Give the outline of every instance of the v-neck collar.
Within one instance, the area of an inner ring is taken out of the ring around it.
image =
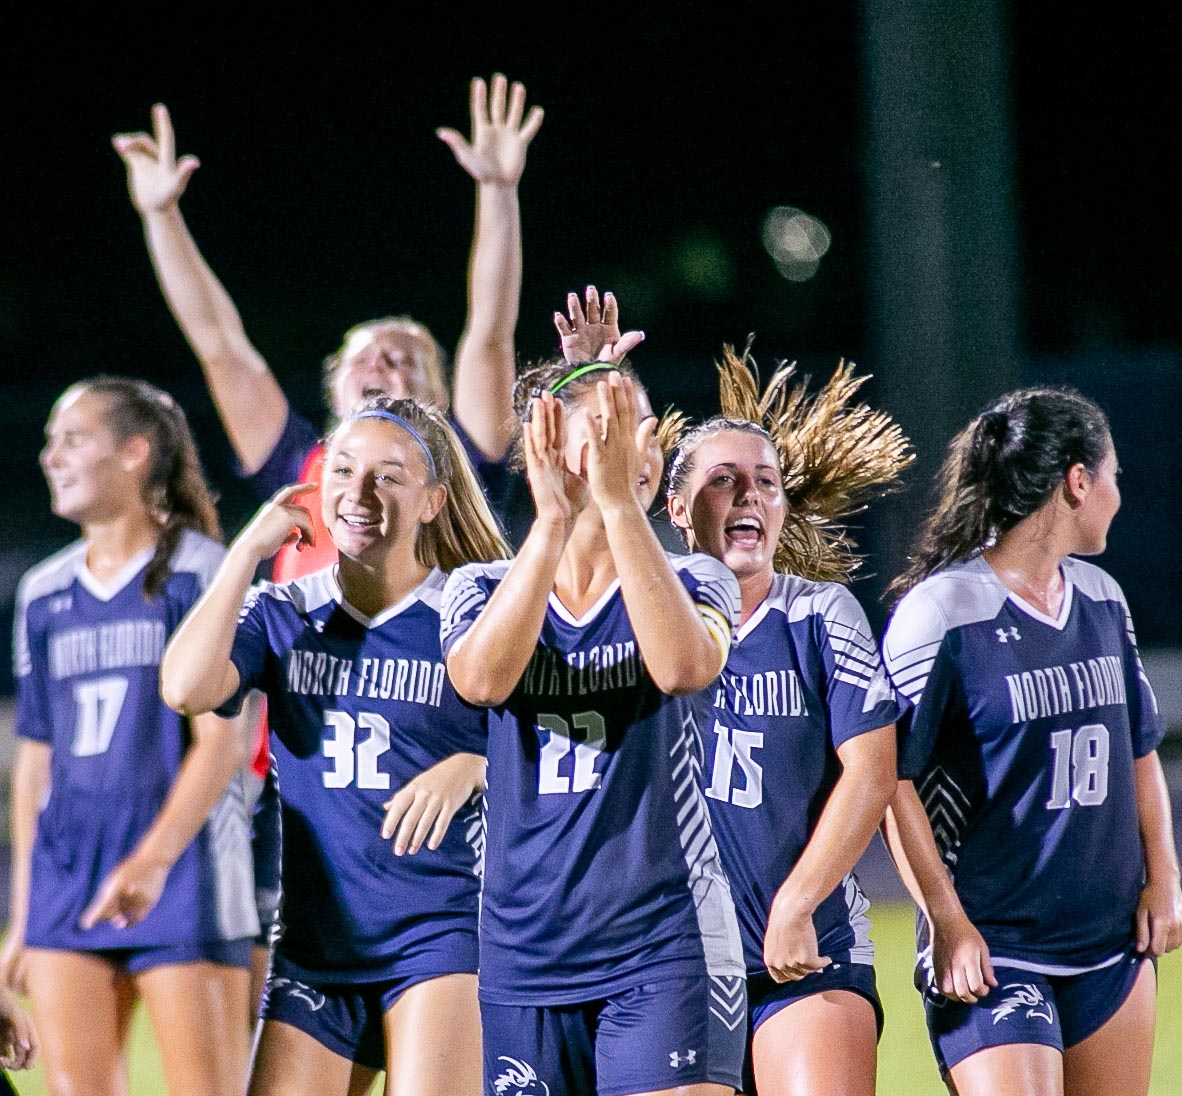
[[[747,620],[735,631],[733,643],[737,646],[758,627],[770,610],[771,591],[769,593]]]
[[[982,554],[978,558],[988,577],[1005,593],[1007,601],[1023,614],[1058,631],[1063,631],[1070,616],[1074,597],[1074,585],[1060,564],[1059,571],[1063,584],[1063,596],[1058,615],[1053,617],[1041,611],[1007,586]]]
[[[120,569],[112,579],[105,583],[99,580],[89,568],[84,553],[78,573],[78,580],[85,590],[98,600],[104,602],[109,602],[124,590],[147,565],[155,553],[155,545],[137,553]]]
[[[382,610],[373,617],[368,617],[345,599],[339,580],[338,567],[334,565],[329,576],[329,583],[334,599],[348,615],[368,630],[376,629],[407,610],[420,600],[422,591],[437,579],[439,572],[438,568],[433,568],[423,580],[394,605]]]
[[[619,589],[620,583],[617,577],[608,586],[592,606],[581,617],[576,617],[562,602],[553,590],[549,595],[549,604],[552,610],[565,622],[577,628],[583,628],[593,621],[604,609],[607,604]]]

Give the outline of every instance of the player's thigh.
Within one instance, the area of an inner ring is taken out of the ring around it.
[[[251,948],[251,959],[249,997],[249,1024],[252,1030],[259,1015],[262,998],[267,982],[271,959],[271,952],[270,948],[257,943]]]
[[[127,1091],[127,1070],[124,1050],[132,998],[120,969],[108,960],[86,953],[33,948],[27,951],[28,989],[41,1047],[42,1062],[50,1092],[57,1096],[123,1096]]]
[[[247,1096],[362,1096],[370,1091],[379,1072],[355,1062],[334,1052],[307,1033],[291,1025],[268,1019],[263,1022],[251,1070]]]
[[[239,1092],[245,1083],[250,1052],[249,1009],[249,971],[243,967],[205,961],[156,965],[133,976],[147,1007],[153,1026],[170,1095]]]
[[[477,996],[477,979],[475,974],[456,973],[437,977],[412,985],[402,993],[384,1015],[387,1067],[386,1096],[480,1096],[482,1057],[480,1012]]]
[[[1028,1043],[1015,1043],[987,1047],[972,1054],[952,1067],[948,1075],[949,1089],[956,1096],[1064,1096],[1062,1052],[1047,1045]]]
[[[1149,1089],[1156,1015],[1156,973],[1152,962],[1145,961],[1140,963],[1132,988],[1114,1014],[1097,1030],[1081,1041],[1068,1047],[1064,1052],[1065,1096],[1143,1096]]]
[[[760,1096],[874,1096],[876,1075],[878,1026],[874,1007],[866,997],[849,990],[828,990],[796,999],[764,1020],[755,1031],[753,1042],[754,1072]]]

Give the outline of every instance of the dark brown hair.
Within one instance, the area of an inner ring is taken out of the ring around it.
[[[185,413],[170,395],[146,381],[126,377],[102,375],[76,384],[71,388],[99,395],[107,402],[104,419],[118,445],[141,435],[148,442],[149,458],[143,485],[143,501],[160,528],[156,548],[144,576],[144,596],[149,601],[163,590],[168,578],[170,562],[184,530],[191,529],[220,541],[221,531],[214,496],[207,483]]]
[[[1101,408],[1071,387],[1032,387],[1007,393],[980,413],[952,441],[936,481],[937,503],[920,531],[906,569],[892,583],[887,592],[900,595],[938,569],[972,555],[1039,509],[1062,483],[1069,469],[1079,463],[1094,473],[1112,448],[1109,424]]]

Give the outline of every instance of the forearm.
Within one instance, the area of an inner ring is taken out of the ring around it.
[[[1180,873],[1178,856],[1174,840],[1169,791],[1158,755],[1155,751],[1134,761],[1134,771],[1139,825],[1146,866],[1147,879],[1151,882],[1164,881],[1178,883]]]
[[[227,554],[210,586],[180,624],[167,645],[161,664],[161,694],[166,704],[185,715],[196,716],[213,710],[226,701],[238,688],[238,674],[230,659],[239,612],[260,561],[237,542]]]
[[[636,502],[626,502],[603,509],[605,530],[620,581],[621,594],[648,673],[663,692],[677,694],[697,692],[717,678],[727,656],[706,625],[684,585],[678,579],[642,508]]]
[[[522,265],[521,226],[517,187],[484,182],[477,184],[476,223],[468,279],[468,315],[456,356],[453,390],[455,418],[475,444],[490,457],[499,458],[506,452],[518,428],[512,416],[511,394],[515,378],[515,334],[519,307]]]
[[[206,714],[192,720],[195,739],[182,763],[176,779],[158,815],[133,852],[134,857],[165,868],[171,868],[197,835],[234,775],[244,765],[246,741],[251,729],[245,719],[226,720]]]
[[[843,769],[821,813],[813,833],[799,859],[777,894],[775,904],[783,904],[793,912],[811,915],[857,863],[882,819],[896,788],[895,772],[894,725],[861,735],[847,743],[855,757],[848,761],[843,757]]]
[[[286,416],[287,402],[273,374],[255,347],[249,342],[236,306],[198,249],[176,204],[143,216],[145,235],[154,270],[168,305],[200,363],[214,401],[240,461],[252,472],[269,453],[267,431],[273,434],[268,441],[272,448]]]
[[[900,781],[884,820],[884,837],[901,876],[916,903],[930,921],[939,920],[949,916],[965,916],[950,877],[939,854],[926,813],[911,781]]]
[[[50,783],[51,748],[46,744],[22,739],[18,745],[16,760],[13,767],[11,813],[11,872],[9,926],[11,931],[18,930],[23,933],[27,918],[30,887],[32,850],[36,833],[37,819]]]
[[[548,602],[568,533],[563,525],[540,521],[535,522],[506,575],[460,644],[450,652],[447,664],[448,674],[460,696],[474,704],[490,706],[503,702],[512,692],[533,656],[545,618]]]

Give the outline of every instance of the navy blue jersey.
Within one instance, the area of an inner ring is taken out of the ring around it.
[[[1058,619],[1049,618],[1008,591],[980,554],[926,578],[903,598],[888,625],[883,646],[887,668],[899,690],[912,702],[901,747],[900,770],[914,781],[966,914],[984,936],[996,963],[1049,974],[1072,973],[1104,965],[1127,949],[1134,937],[1134,915],[1145,876],[1132,762],[1155,749],[1164,734],[1153,694],[1141,665],[1126,604],[1118,585],[1098,567],[1069,557],[1063,562],[1064,596]]]
[[[764,972],[763,949],[771,903],[807,844],[841,771],[836,748],[859,735],[894,722],[900,710],[862,608],[843,586],[776,574],[768,597],[739,630],[704,725],[706,744],[705,787],[717,840],[735,896],[748,973]],[[821,903],[813,915],[820,953],[838,962],[873,963],[866,901],[852,872]]]
[[[164,705],[159,696],[159,664],[166,641],[201,593],[223,556],[222,546],[192,531],[182,534],[162,593],[147,602],[142,578],[153,552],[138,555],[111,583],[99,584],[86,567],[87,542],[76,542],[26,573],[18,589],[14,655],[18,682],[17,735],[51,746],[51,790],[38,818],[33,853],[27,944],[70,949],[137,948],[238,939],[257,933],[243,774],[239,774],[211,813],[209,820],[172,868],[159,904],[139,925],[119,930],[105,922],[84,933],[77,922],[108,873],[132,852],[155,819],[172,786],[192,738],[187,722]]]
[[[490,711],[486,804],[487,858],[481,917],[481,996],[491,1003],[563,1004],[586,1001],[661,977],[742,975],[742,958],[732,898],[719,858],[700,784],[701,742],[693,698],[664,695],[647,675],[617,582],[577,621],[552,594],[536,652],[509,700]],[[673,558],[673,565],[722,647],[727,646],[738,608],[738,582],[723,565],[706,556]],[[459,644],[511,566],[502,562],[460,567],[444,590],[443,643],[445,654]]]
[[[319,448],[321,432],[290,408],[284,427],[274,447],[261,467],[251,475],[243,475],[261,499],[267,499],[284,486],[301,481],[307,474],[307,460]],[[480,479],[493,511],[500,517],[503,513],[511,480],[506,457],[496,461],[483,453],[454,419],[448,418]],[[302,504],[309,505],[309,496],[304,496]],[[320,497],[318,492],[315,497],[318,506]]]
[[[281,800],[284,933],[277,947],[288,963],[312,982],[374,981],[416,973],[416,961],[428,965],[450,933],[476,934],[479,852],[482,842],[478,810],[472,808],[457,814],[440,848],[397,858],[380,834],[384,801],[421,772],[456,752],[485,753],[486,714],[461,702],[446,678],[439,642],[439,603],[445,577],[437,570],[401,602],[369,620],[344,600],[332,567],[284,585],[263,583],[251,590],[240,616],[231,656],[242,685],[225,710],[235,710],[248,689],[265,691]]]

